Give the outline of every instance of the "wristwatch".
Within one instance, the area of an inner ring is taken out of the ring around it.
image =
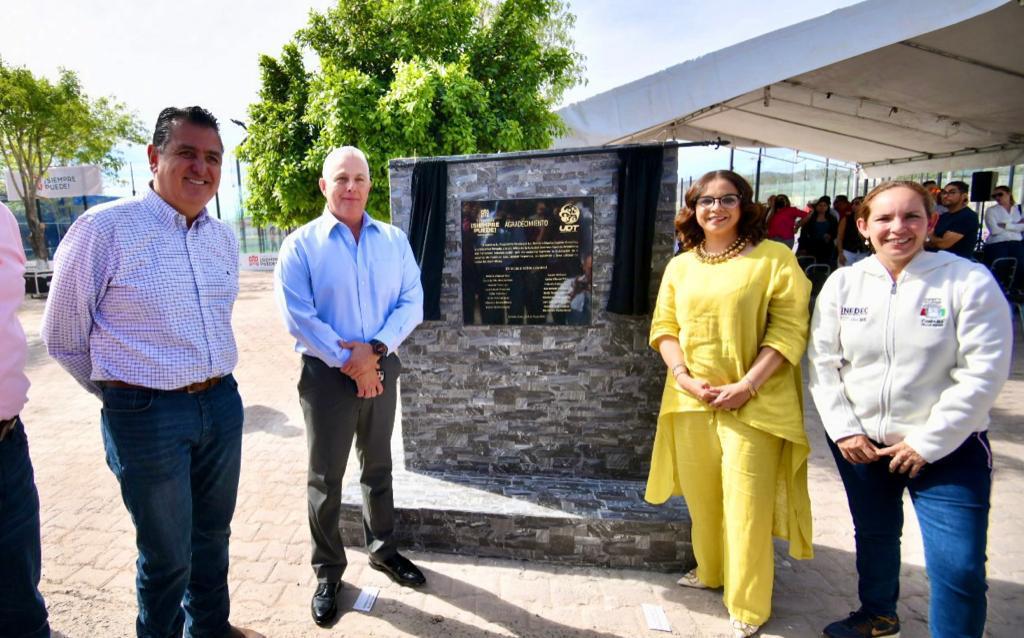
[[[382,358],[386,357],[388,353],[388,349],[387,345],[382,342],[375,339],[368,342],[371,347],[374,354]]]

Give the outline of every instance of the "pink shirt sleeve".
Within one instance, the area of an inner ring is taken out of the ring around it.
[[[26,403],[29,382],[24,372],[27,355],[27,342],[17,314],[25,293],[24,273],[25,269],[25,258],[19,226],[13,214],[4,204],[0,202],[0,419],[8,419],[19,414]]]

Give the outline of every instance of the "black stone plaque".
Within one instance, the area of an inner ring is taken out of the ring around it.
[[[463,325],[520,325],[524,324],[589,325],[591,320],[593,229],[594,197],[562,197],[508,200],[462,201]]]

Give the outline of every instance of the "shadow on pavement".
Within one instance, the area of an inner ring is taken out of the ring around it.
[[[768,634],[790,635],[783,627],[792,626],[794,622],[802,629],[818,631],[829,623],[843,618],[858,607],[855,556],[852,552],[815,544],[815,558],[809,561],[796,561],[784,555],[785,543],[777,543],[775,582],[772,617],[764,627]],[[929,634],[927,623],[929,594],[927,576],[923,567],[903,562],[900,572],[901,592],[898,610],[902,626],[902,638],[927,638]],[[1009,629],[1024,624],[1024,610],[1019,603],[1024,597],[1024,584],[989,578],[987,636],[1010,636]],[[678,604],[689,609],[702,609],[725,616],[726,612],[722,604],[722,590],[696,590],[675,586],[664,593],[666,605]]]
[[[244,409],[244,420],[243,433],[262,432],[285,438],[292,438],[304,434],[302,429],[288,424],[288,417],[284,412],[262,405],[247,405]]]
[[[515,636],[548,636],[562,638],[617,638],[617,634],[568,626],[541,616],[506,601],[494,593],[468,583],[429,569],[422,569],[427,578],[427,586],[422,589],[424,594],[435,596],[446,603],[471,613],[490,623],[504,628],[506,632],[498,632],[467,624],[455,619],[429,613],[393,599],[380,600],[374,610],[381,618],[408,635],[421,636],[443,635],[454,638],[505,638],[510,633]]]

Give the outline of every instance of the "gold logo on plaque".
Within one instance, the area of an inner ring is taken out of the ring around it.
[[[576,232],[579,228],[578,221],[581,215],[579,207],[574,204],[570,203],[564,205],[559,211],[559,216],[563,224],[559,228],[560,232],[566,233],[569,232]]]
[[[579,220],[581,214],[580,210],[576,205],[569,203],[562,207],[559,212],[559,217],[564,224],[573,224]]]

